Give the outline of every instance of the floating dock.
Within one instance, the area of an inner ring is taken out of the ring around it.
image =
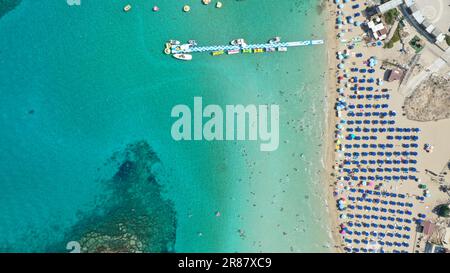
[[[257,44],[233,45],[221,45],[203,46],[199,46],[195,43],[181,44],[174,44],[170,42],[166,44],[165,53],[168,54],[187,54],[205,52],[214,52],[229,51],[233,52],[238,51],[242,52],[252,50],[250,51],[260,50],[268,52],[272,52],[276,50],[276,49],[294,47],[320,45],[324,44],[324,40],[307,40],[305,41],[281,42]]]

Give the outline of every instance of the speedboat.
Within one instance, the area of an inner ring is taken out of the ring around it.
[[[286,47],[279,47],[277,48],[279,52],[285,52],[289,49]]]
[[[193,46],[197,46],[197,42],[194,40],[190,40],[187,42]]]
[[[237,46],[241,45],[239,46],[245,46],[246,44],[244,39],[240,38],[238,39],[233,40],[229,43],[232,45]]]
[[[169,40],[169,43],[172,45],[180,45],[180,41],[176,40]]]
[[[281,38],[277,36],[278,37],[275,37],[269,40],[269,43],[273,44],[276,43],[280,43],[281,39]]]
[[[173,57],[180,60],[188,61],[192,60],[192,55],[188,54],[173,54]]]
[[[130,11],[131,10],[131,6],[132,5],[128,4],[124,6],[123,10],[126,12]]]

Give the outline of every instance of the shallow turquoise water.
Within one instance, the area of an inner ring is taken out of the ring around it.
[[[63,1],[24,1],[0,19],[1,138],[0,173],[0,251],[43,251],[67,237],[67,233],[84,215],[96,210],[103,197],[109,194],[101,180],[112,176],[116,170],[105,165],[114,152],[123,150],[127,144],[142,140],[148,142],[161,160],[166,175],[162,182],[164,197],[173,202],[177,215],[175,251],[327,251],[328,235],[322,183],[319,176],[323,120],[324,71],[325,65],[324,47],[290,49],[287,53],[212,57],[206,54],[195,54],[193,62],[179,62],[161,53],[167,39],[195,39],[202,44],[222,44],[239,37],[258,43],[277,35],[288,41],[322,38],[323,28],[317,9],[318,1],[265,0],[225,1],[222,9],[201,5],[200,1],[186,0],[193,8],[189,14],[182,13],[179,1],[83,1],[81,6],[69,6]],[[192,105],[194,96],[202,96],[205,104],[259,104],[274,103],[280,105],[280,148],[270,153],[260,152],[258,142],[174,142],[170,135],[170,112],[175,103]],[[134,6],[131,12],[123,13],[121,8],[129,2]],[[150,12],[155,2],[161,8],[159,13]]]

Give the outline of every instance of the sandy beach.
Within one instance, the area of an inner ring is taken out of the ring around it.
[[[334,129],[337,121],[334,106],[337,99],[336,86],[336,70],[335,68],[337,64],[336,58],[334,57],[338,47],[338,43],[336,37],[337,33],[334,22],[336,14],[336,8],[332,1],[328,0],[326,3],[326,14],[327,35],[326,39],[327,49],[327,57],[328,65],[326,85],[327,85],[327,125],[326,138],[324,139],[331,140],[326,143],[325,160],[326,169],[325,176],[326,181],[329,181],[327,191],[328,195],[327,202],[330,215],[330,222],[332,226],[331,230],[331,234],[333,242],[332,252],[340,252],[339,244],[340,238],[336,228],[338,225],[338,214],[335,205],[335,200],[333,196],[333,186],[334,182],[333,175],[333,166],[335,161],[334,140]]]
[[[344,200],[347,206],[357,206],[358,202],[347,200],[353,194],[348,191],[349,187],[360,190],[369,189],[365,186],[360,185],[364,182],[358,181],[354,187],[341,179],[346,176],[342,173],[345,163],[349,163],[350,158],[337,158],[338,152],[342,153],[345,149],[336,147],[350,146],[355,143],[352,139],[344,138],[337,139],[336,126],[348,117],[349,109],[342,110],[342,118],[337,118],[336,105],[338,98],[351,104],[354,102],[349,98],[351,94],[368,94],[364,92],[350,92],[347,88],[347,81],[353,77],[362,75],[348,72],[348,66],[343,69],[338,69],[339,61],[336,56],[348,49],[349,42],[357,37],[368,38],[363,29],[352,24],[343,24],[342,28],[338,29],[336,22],[338,12],[343,18],[368,7],[365,1],[355,1],[347,3],[338,9],[335,1],[327,1],[327,20],[328,30],[327,42],[328,50],[328,76],[327,80],[328,122],[326,135],[328,140],[325,157],[327,178],[329,182],[328,206],[332,225],[332,235],[336,252],[344,252],[344,248],[352,250],[351,240],[356,241],[356,236],[343,232],[347,225],[360,222],[346,220],[348,210],[338,210],[336,205],[339,200]],[[450,119],[435,121],[421,122],[407,119],[404,113],[404,102],[407,96],[404,92],[399,91],[399,81],[386,82],[379,89],[383,88],[389,96],[389,113],[394,113],[392,120],[397,128],[412,128],[418,131],[417,150],[417,157],[415,157],[414,174],[415,179],[401,180],[388,183],[375,184],[382,193],[395,193],[411,203],[411,219],[423,218],[432,221],[439,221],[438,216],[432,211],[437,205],[448,202],[448,195],[439,190],[438,177],[441,181],[449,178],[445,171],[450,157],[450,147],[447,140],[450,133]],[[360,43],[354,43],[347,60],[341,62],[359,69],[368,68],[365,61],[372,57],[378,60],[378,64],[374,67],[376,71],[371,77],[383,79],[386,68],[380,66],[385,60],[405,58],[405,54],[401,55],[398,48],[387,49],[380,46],[367,46],[364,41]],[[412,224],[405,230],[402,251],[409,252],[418,252],[423,246],[422,235],[418,234]],[[387,139],[381,134],[368,133],[366,137],[375,136],[375,145],[384,145],[380,138]],[[399,151],[405,142],[394,138],[390,143]],[[376,234],[380,230],[372,227],[366,227],[367,234]],[[434,152],[426,153],[423,148],[427,144],[431,144]],[[363,104],[373,104],[372,100],[363,99],[356,102]],[[424,190],[418,186],[422,184],[427,186],[427,196],[423,200]],[[377,213],[371,216],[377,218],[391,215],[387,213]],[[396,251],[395,247],[385,246],[387,252]],[[340,97],[337,91],[338,88],[345,89]],[[380,160],[375,156],[368,156],[368,160]],[[399,160],[411,160],[412,157],[400,157]],[[359,10],[351,7],[357,4],[360,6]],[[361,116],[368,111],[360,109]],[[357,165],[356,169],[361,169],[365,166]],[[356,53],[364,57],[357,59]],[[348,120],[358,120],[349,116]],[[354,18],[361,21],[365,18]],[[340,84],[337,75],[342,79]],[[402,226],[399,222],[395,226]],[[367,205],[363,199],[362,204]]]

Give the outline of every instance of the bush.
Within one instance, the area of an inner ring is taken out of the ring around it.
[[[450,217],[450,209],[449,205],[441,205],[438,209],[438,215],[442,217]]]
[[[445,38],[447,45],[449,45],[450,47],[450,35],[446,35]]]
[[[401,37],[400,36],[400,27],[397,27],[397,28],[390,41],[387,42],[384,47],[387,48],[392,48],[396,42],[400,41]]]
[[[384,18],[387,24],[392,25],[393,25],[396,19],[399,14],[399,11],[395,8],[388,11],[384,14]]]

